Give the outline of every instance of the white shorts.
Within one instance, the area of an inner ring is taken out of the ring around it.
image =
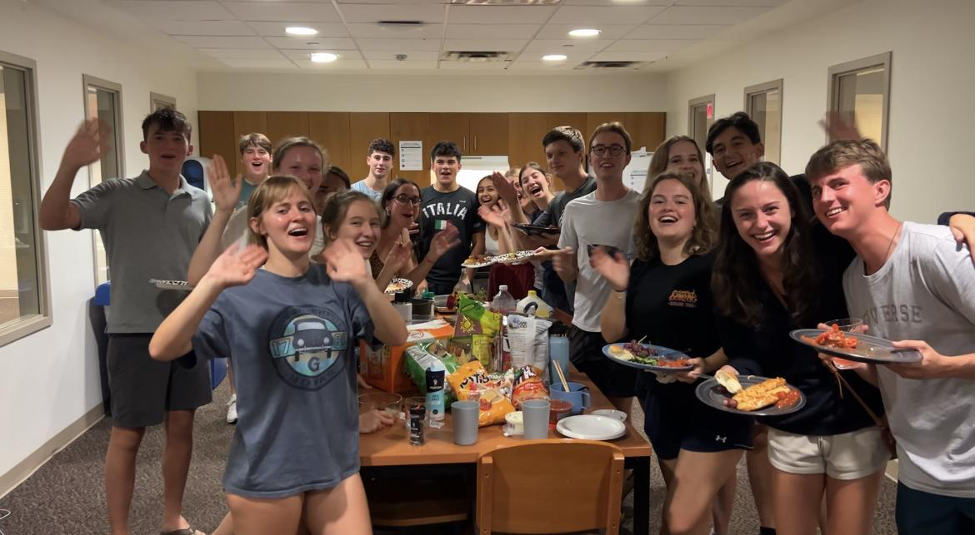
[[[830,477],[840,480],[854,480],[884,470],[890,455],[879,428],[873,425],[857,431],[835,435],[798,435],[770,428],[768,436],[768,453],[771,464],[781,471],[793,474],[826,474]]]

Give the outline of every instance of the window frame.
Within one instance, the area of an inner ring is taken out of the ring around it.
[[[31,172],[32,204],[32,221],[35,231],[35,259],[37,270],[38,314],[22,317],[0,328],[0,348],[49,327],[53,324],[53,313],[51,305],[50,280],[45,233],[40,227],[39,218],[40,204],[42,195],[41,182],[42,170],[39,149],[39,125],[37,75],[37,64],[35,60],[0,50],[0,62],[13,68],[25,71],[26,88],[24,93],[29,115],[28,124],[28,149],[30,153],[29,162]]]
[[[773,162],[780,166],[783,155],[783,145],[782,140],[784,107],[784,103],[783,78],[749,86],[744,88],[744,102],[743,109],[752,119],[754,116],[752,105],[752,97],[756,95],[777,91],[780,96],[780,122],[779,127],[780,139],[778,140],[780,149],[780,155],[779,162]],[[762,141],[766,144],[767,142],[766,136]]]
[[[115,115],[115,124],[110,125],[116,138],[115,153],[116,164],[119,171],[117,179],[126,177],[124,152],[124,144],[125,140],[122,104],[123,97],[121,84],[116,83],[83,73],[82,78],[83,111],[86,120],[90,117],[88,90],[90,86],[114,93],[116,114]],[[99,277],[98,247],[101,240],[100,233],[92,232],[93,273],[95,285],[101,284]],[[89,189],[95,186],[93,167],[91,163],[88,167]]]
[[[165,103],[170,107],[175,110],[177,102],[175,97],[171,97],[166,95],[154,92],[150,92],[150,113],[157,111],[156,104],[159,103]]]
[[[837,112],[839,80],[841,76],[876,67],[883,67],[882,96],[882,117],[880,145],[883,151],[887,151],[890,95],[891,75],[892,51],[886,52],[831,66],[828,69],[828,97],[827,108],[828,112]],[[825,134],[826,143],[830,142],[830,138]]]
[[[694,108],[703,104],[712,104],[713,110],[713,118],[707,118],[707,130],[715,120],[715,94],[711,94],[688,100],[688,135],[694,139],[694,133],[693,129],[694,125]]]

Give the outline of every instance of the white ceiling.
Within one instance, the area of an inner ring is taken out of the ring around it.
[[[181,43],[208,63],[229,70],[274,71],[464,71],[515,71],[600,73],[607,71],[577,69],[584,61],[637,61],[639,71],[660,70],[669,55],[706,50],[730,41],[730,35],[742,35],[752,22],[792,2],[788,0],[314,0],[289,1],[273,0],[101,0],[101,7],[135,19],[161,32],[157,37]],[[506,61],[477,63],[443,59],[449,51],[504,51]],[[313,26],[319,33],[308,38],[285,35],[286,26]],[[333,63],[319,64],[309,61],[310,52],[335,52],[340,58]],[[571,38],[566,32],[576,28],[595,28],[603,31],[598,38]],[[566,54],[568,60],[553,63],[540,60],[545,54]],[[407,27],[378,23],[382,21],[421,21],[419,25]],[[407,56],[402,62],[395,59],[400,53]]]

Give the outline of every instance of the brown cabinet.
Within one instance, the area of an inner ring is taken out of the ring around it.
[[[350,163],[350,112],[313,112],[308,114],[308,134],[311,139],[325,148],[328,155],[329,164],[337,166],[349,173]]]
[[[268,138],[272,141],[273,146],[278,144],[283,139],[294,137],[309,137],[310,131],[309,116],[309,112],[266,112],[266,129],[264,132]]]
[[[465,154],[487,156],[505,155],[509,147],[508,113],[468,113],[469,125],[469,135],[471,139],[471,148]]]
[[[200,156],[211,158],[216,154],[222,156],[230,168],[234,168],[238,159],[237,139],[234,129],[234,112],[226,111],[198,111],[198,144],[197,151]]]
[[[391,127],[390,114],[385,112],[350,112],[349,117],[349,162],[348,167],[343,167],[354,183],[365,177],[368,171],[366,163],[367,151],[370,144],[375,138],[384,138],[391,139]],[[397,142],[393,141],[395,148],[397,148]]]

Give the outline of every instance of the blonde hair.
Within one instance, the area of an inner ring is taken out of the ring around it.
[[[370,203],[376,211],[380,219],[381,227],[384,225],[384,213],[377,202],[367,195],[361,192],[354,190],[346,190],[348,191],[335,192],[328,197],[322,214],[322,220],[324,239],[324,244],[327,246],[333,241],[330,232],[336,232],[345,220],[350,206],[355,202],[364,201]]]
[[[315,204],[312,195],[300,180],[291,176],[276,175],[268,178],[257,187],[250,197],[247,205],[248,227],[248,243],[260,245],[267,250],[268,248],[266,236],[260,234],[253,229],[250,223],[254,219],[260,219],[263,213],[276,203],[280,202],[285,199],[294,191],[298,191],[308,200],[314,212]]]
[[[699,194],[709,198],[711,194],[708,184],[703,154],[695,140],[689,136],[681,135],[674,135],[664,141],[655,149],[649,166],[645,188],[646,192],[652,181],[653,178],[666,172],[670,155],[670,151],[673,146],[683,141],[692,143],[695,148],[701,169],[701,179],[697,186]]]
[[[323,176],[327,173],[330,167],[330,162],[328,152],[319,144],[306,137],[292,137],[281,140],[274,150],[272,161],[272,170],[281,171],[281,166],[285,157],[290,150],[297,147],[309,147],[316,151],[319,155],[322,167]]]

